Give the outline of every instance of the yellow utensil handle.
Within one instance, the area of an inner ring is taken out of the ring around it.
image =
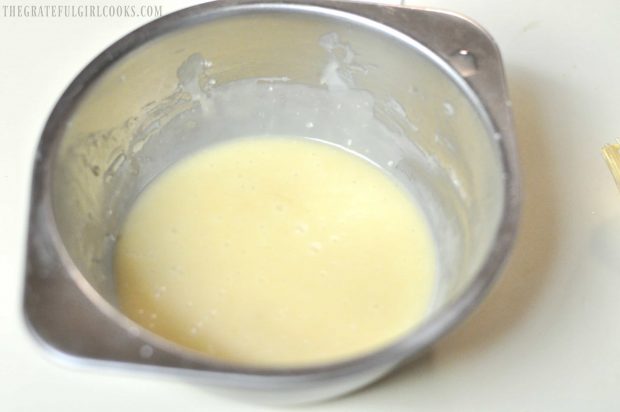
[[[609,144],[603,147],[603,155],[608,165],[617,185],[620,191],[620,143],[616,144]]]

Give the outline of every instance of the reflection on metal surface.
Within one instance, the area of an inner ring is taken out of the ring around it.
[[[460,74],[464,77],[468,77],[474,75],[478,70],[476,59],[473,53],[467,50],[463,49],[456,53],[451,56],[451,62]]]

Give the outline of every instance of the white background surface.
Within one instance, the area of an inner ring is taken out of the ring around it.
[[[620,197],[601,158],[599,147],[620,137],[620,4],[614,0],[566,1],[523,0],[506,2],[478,0],[424,0],[417,4],[456,10],[478,21],[492,33],[502,50],[515,112],[526,198],[519,241],[503,278],[477,312],[453,333],[440,342],[430,356],[365,390],[348,397],[303,409],[327,411],[620,411]],[[0,409],[12,411],[107,411],[140,410],[262,411],[267,409],[215,397],[203,389],[180,382],[116,371],[92,372],[66,369],[49,361],[26,332],[20,314],[30,174],[35,147],[48,113],[68,83],[93,57],[117,39],[148,20],[138,18],[22,19],[0,17],[0,276]],[[141,4],[161,4],[166,14],[196,1],[145,1]]]

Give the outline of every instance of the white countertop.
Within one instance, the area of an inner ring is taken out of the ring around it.
[[[363,391],[344,398],[310,407],[306,410],[337,411],[389,410],[394,411],[620,411],[620,196],[601,157],[599,147],[620,137],[620,3],[614,0],[564,1],[524,0],[498,3],[484,0],[426,0],[417,4],[457,11],[478,21],[497,39],[503,55],[515,113],[525,195],[524,212],[519,240],[504,276],[474,315],[437,345],[429,356]],[[11,411],[108,411],[139,410],[264,411],[268,409],[216,397],[198,386],[110,369],[100,372],[73,370],[52,363],[26,332],[20,312],[30,177],[35,146],[50,110],[68,83],[93,57],[118,38],[148,21],[141,18],[8,18],[1,15],[3,2],[0,8],[0,272],[4,283],[0,289],[0,410]],[[123,1],[127,4],[157,4],[166,14],[197,1]],[[69,2],[31,0],[28,4],[77,4]]]

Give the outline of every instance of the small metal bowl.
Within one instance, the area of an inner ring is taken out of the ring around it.
[[[32,334],[58,359],[83,365],[109,362],[131,369],[143,369],[184,377],[227,392],[271,403],[309,402],[337,396],[372,382],[403,362],[419,355],[474,309],[497,276],[515,238],[520,197],[511,114],[499,51],[490,36],[473,22],[455,14],[431,10],[322,0],[265,2],[260,1],[213,2],[185,9],[149,23],[112,45],[84,69],[63,94],[45,126],[37,152],[32,189],[24,309]],[[397,341],[364,356],[311,367],[278,369],[241,367],[222,363],[158,337],[127,318],[116,306],[111,254],[120,225],[134,198],[149,181],[176,160],[219,139],[260,132],[307,135],[307,119],[290,113],[264,123],[256,113],[229,114],[226,123],[204,123],[220,137],[202,138],[195,131],[210,93],[235,82],[256,78],[283,86],[300,85],[321,94],[315,100],[285,99],[286,107],[302,106],[333,117],[333,123],[316,121],[315,136],[345,146],[389,169],[422,200],[437,241],[441,273],[436,301],[425,321]],[[346,134],[353,115],[339,116],[324,108],[342,91],[363,94],[371,100],[369,121],[383,123],[395,137],[392,141],[367,139],[352,144],[337,140],[340,132]],[[341,79],[330,84],[329,71]]]

